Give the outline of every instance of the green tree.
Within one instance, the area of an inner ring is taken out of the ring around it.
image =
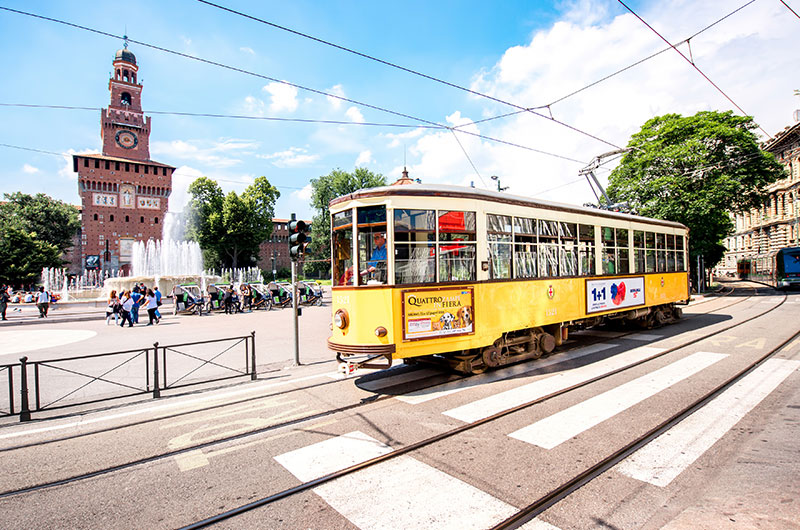
[[[703,256],[706,268],[711,268],[720,260],[724,252],[722,241],[734,228],[728,212],[740,212],[761,206],[767,196],[765,186],[784,176],[784,170],[771,153],[760,150],[755,130],[757,126],[751,117],[736,116],[731,112],[705,111],[688,117],[672,114],[656,117],[646,122],[628,143],[629,150],[609,178],[608,194],[613,202],[627,201],[634,211],[642,215],[680,222],[690,228],[690,254],[693,265],[697,256]]]
[[[317,213],[313,218],[311,235],[312,241],[307,250],[307,260],[304,266],[304,272],[308,274],[321,273],[330,275],[330,258],[331,252],[330,241],[331,237],[329,204],[332,199],[361,189],[387,185],[383,175],[373,173],[365,168],[356,168],[351,174],[340,169],[336,169],[327,175],[311,180],[312,190],[311,204]]]
[[[0,219],[0,284],[23,285],[38,282],[43,267],[62,266],[63,262],[60,257],[62,253],[54,244],[40,239],[36,233],[29,232],[20,222],[16,222],[6,219]]]
[[[40,193],[33,196],[19,192],[8,194],[4,194],[5,202],[0,203],[0,222],[12,220],[25,230],[36,235],[39,240],[47,242],[55,246],[62,254],[73,246],[73,239],[80,228],[79,213],[76,207],[52,198],[45,194]]]
[[[188,188],[191,197],[187,210],[187,237],[198,242],[204,252],[204,257],[209,264],[224,267],[240,267],[254,265],[258,260],[260,243],[266,240],[272,233],[272,219],[274,215],[274,205],[280,195],[279,191],[262,175],[240,195],[232,191],[225,195],[217,183],[206,177],[197,178]]]

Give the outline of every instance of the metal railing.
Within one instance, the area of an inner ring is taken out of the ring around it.
[[[0,418],[19,414],[21,422],[31,420],[31,413],[89,404],[151,393],[153,398],[159,398],[163,390],[172,389],[248,376],[253,380],[257,379],[256,364],[255,334],[254,330],[250,335],[161,346],[157,341],[152,347],[89,355],[31,361],[23,356],[17,364],[0,365],[0,378],[5,370],[8,381],[8,393],[0,392]],[[19,391],[19,408],[15,408],[15,385],[18,381]]]

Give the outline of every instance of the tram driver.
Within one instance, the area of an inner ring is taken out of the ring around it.
[[[363,273],[367,275],[367,282],[385,283],[387,270],[387,254],[385,233],[379,232],[373,233],[373,248],[370,260],[367,263],[368,267]]]

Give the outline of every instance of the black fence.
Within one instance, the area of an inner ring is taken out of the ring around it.
[[[19,414],[21,421],[29,421],[33,413],[101,402],[151,393],[153,398],[159,398],[164,390],[172,389],[248,376],[253,380],[257,379],[256,366],[255,331],[250,335],[170,345],[154,343],[152,347],[81,356],[31,361],[23,356],[17,364],[0,365],[0,381],[5,371],[8,382],[6,394],[0,390],[0,418]]]

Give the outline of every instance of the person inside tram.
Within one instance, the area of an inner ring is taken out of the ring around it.
[[[370,259],[367,263],[368,266],[364,274],[368,274],[369,280],[373,280],[381,283],[385,283],[387,266],[387,254],[385,233],[377,232],[373,236],[373,249]]]

